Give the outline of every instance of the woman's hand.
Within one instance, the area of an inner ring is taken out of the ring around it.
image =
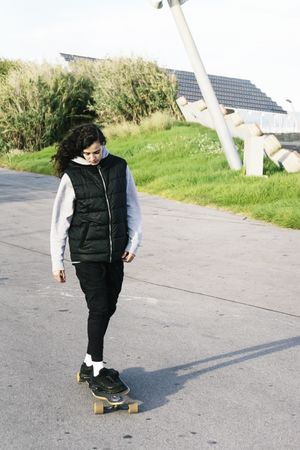
[[[127,262],[128,263],[132,262],[135,256],[133,253],[128,253],[130,252],[125,251],[122,256],[122,258],[123,262]]]
[[[60,271],[55,271],[53,272],[53,276],[56,281],[60,283],[62,283],[66,282],[66,279],[65,270],[58,270]]]

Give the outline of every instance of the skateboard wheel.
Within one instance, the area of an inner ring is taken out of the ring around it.
[[[80,383],[82,382],[80,375],[79,371],[78,373],[77,371],[76,378],[77,382]]]
[[[130,414],[134,413],[138,413],[138,406],[139,406],[137,402],[133,403],[132,403],[128,405],[128,413]]]
[[[94,414],[103,414],[104,412],[104,407],[103,403],[99,402],[95,402],[94,405]]]

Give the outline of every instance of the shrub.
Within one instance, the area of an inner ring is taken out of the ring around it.
[[[95,63],[91,62],[77,63],[73,63],[72,67],[74,71],[88,73],[95,84],[94,101],[94,105],[90,105],[90,109],[96,113],[98,122],[104,125],[126,121],[140,123],[141,119],[148,116],[157,111],[167,110],[174,115],[178,115],[178,109],[175,101],[176,91],[176,79],[162,70],[153,62],[146,61],[140,58],[135,59],[120,59],[106,60]]]
[[[70,127],[79,123],[94,119],[94,113],[87,109],[87,105],[91,99],[93,90],[92,82],[88,79],[82,77],[78,77],[59,66],[54,67],[46,64],[40,65],[23,63],[16,68],[10,71],[6,77],[0,78],[0,132],[1,138],[0,145],[2,149],[16,148],[24,150],[38,150],[59,140]]]
[[[44,89],[44,84],[32,66],[28,66],[22,65],[22,66],[10,72],[7,77],[0,80],[0,132],[2,140],[2,146],[21,149],[28,148],[40,148],[43,144],[41,132],[43,123],[40,104],[41,90]]]
[[[93,121],[95,117],[94,112],[88,109],[88,105],[93,103],[92,95],[93,93],[93,84],[91,80],[82,76],[77,76],[72,73],[60,70],[51,80],[50,89],[43,102],[49,114],[45,129],[45,138],[48,145],[60,141],[68,130],[72,127],[81,123],[86,122]]]
[[[6,77],[10,71],[18,67],[19,67],[20,63],[19,61],[4,59],[0,59],[0,77]]]

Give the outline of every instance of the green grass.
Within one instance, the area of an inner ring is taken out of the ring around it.
[[[147,131],[133,135],[112,138],[107,145],[111,153],[119,155],[126,159],[133,173],[138,189],[144,192],[158,195],[167,198],[200,205],[216,207],[282,226],[296,229],[300,229],[300,173],[294,174],[289,174],[276,167],[271,161],[266,160],[264,170],[266,177],[246,177],[243,171],[230,171],[225,156],[221,150],[215,132],[194,124],[179,123],[167,130]],[[53,174],[49,161],[54,150],[50,147],[39,152],[10,156],[1,156],[0,165],[16,169],[37,172],[45,174]],[[240,153],[242,145],[239,141]]]
[[[26,152],[18,154],[0,154],[0,167],[4,167],[20,171],[25,171],[43,174],[48,175],[53,175],[53,169],[50,163],[50,159],[54,152],[54,147],[47,147],[40,151],[36,152]]]

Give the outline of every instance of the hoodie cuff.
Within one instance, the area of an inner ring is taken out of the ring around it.
[[[136,255],[138,247],[138,245],[134,244],[130,242],[129,242],[125,249],[126,252]]]
[[[53,263],[52,266],[52,272],[60,271],[61,270],[65,270],[64,265],[64,263],[62,262],[55,262],[57,263]]]

